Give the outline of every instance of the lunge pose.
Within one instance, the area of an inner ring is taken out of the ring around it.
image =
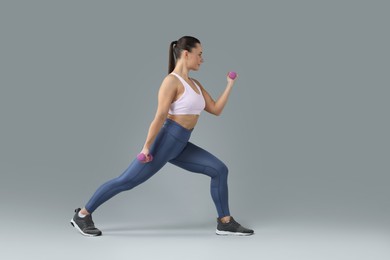
[[[236,78],[231,76],[227,76],[227,86],[219,98],[215,101],[198,81],[189,77],[189,71],[198,71],[203,61],[202,54],[202,46],[199,40],[190,36],[185,36],[176,41],[171,42],[169,50],[169,70],[159,89],[158,98],[158,107],[155,117],[150,125],[144,146],[141,152],[142,156],[134,159],[126,170],[119,176],[105,183],[99,187],[84,207],[76,209],[71,224],[85,236],[98,236],[103,233],[96,228],[92,219],[92,213],[102,204],[120,192],[129,190],[146,181],[157,172],[168,162],[189,171],[206,175],[211,178],[211,195],[218,213],[216,235],[252,235],[254,231],[243,227],[233,219],[230,214],[228,202],[228,169],[223,162],[207,151],[188,141],[201,113],[204,110],[215,115],[220,115],[228,99]]]

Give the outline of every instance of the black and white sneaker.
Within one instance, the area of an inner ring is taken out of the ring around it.
[[[94,222],[93,222],[91,214],[88,215],[82,218],[78,216],[78,214],[81,209],[80,208],[76,209],[75,208],[75,213],[74,217],[70,220],[71,225],[75,227],[80,233],[86,236],[95,237],[93,236],[98,236],[102,235],[102,232],[94,226]]]
[[[230,221],[227,223],[222,223],[220,219],[219,218],[217,219],[218,223],[216,231],[217,236],[218,235],[231,235],[246,236],[253,235],[254,233],[254,231],[250,229],[248,229],[242,226],[237,222],[235,221],[233,217],[230,217]]]

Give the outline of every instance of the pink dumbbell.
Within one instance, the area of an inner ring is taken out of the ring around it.
[[[234,80],[236,78],[237,74],[236,72],[232,71],[228,73],[228,76],[229,78]]]
[[[146,157],[145,154],[141,153],[137,155],[137,159],[142,162],[146,161]],[[149,153],[150,161],[154,160],[153,159],[153,156],[150,154]]]

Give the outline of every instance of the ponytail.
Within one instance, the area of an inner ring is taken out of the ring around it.
[[[177,42],[178,41],[175,41],[171,42],[169,49],[169,59],[168,70],[168,74],[169,74],[174,70],[176,63],[175,59],[174,48],[176,48]]]

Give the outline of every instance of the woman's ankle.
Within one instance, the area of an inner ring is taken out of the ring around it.
[[[226,217],[222,217],[221,216],[220,221],[225,224],[230,222],[230,218],[232,217],[228,216],[224,216]]]
[[[82,208],[79,213],[83,215],[89,215],[90,213],[84,208]]]

